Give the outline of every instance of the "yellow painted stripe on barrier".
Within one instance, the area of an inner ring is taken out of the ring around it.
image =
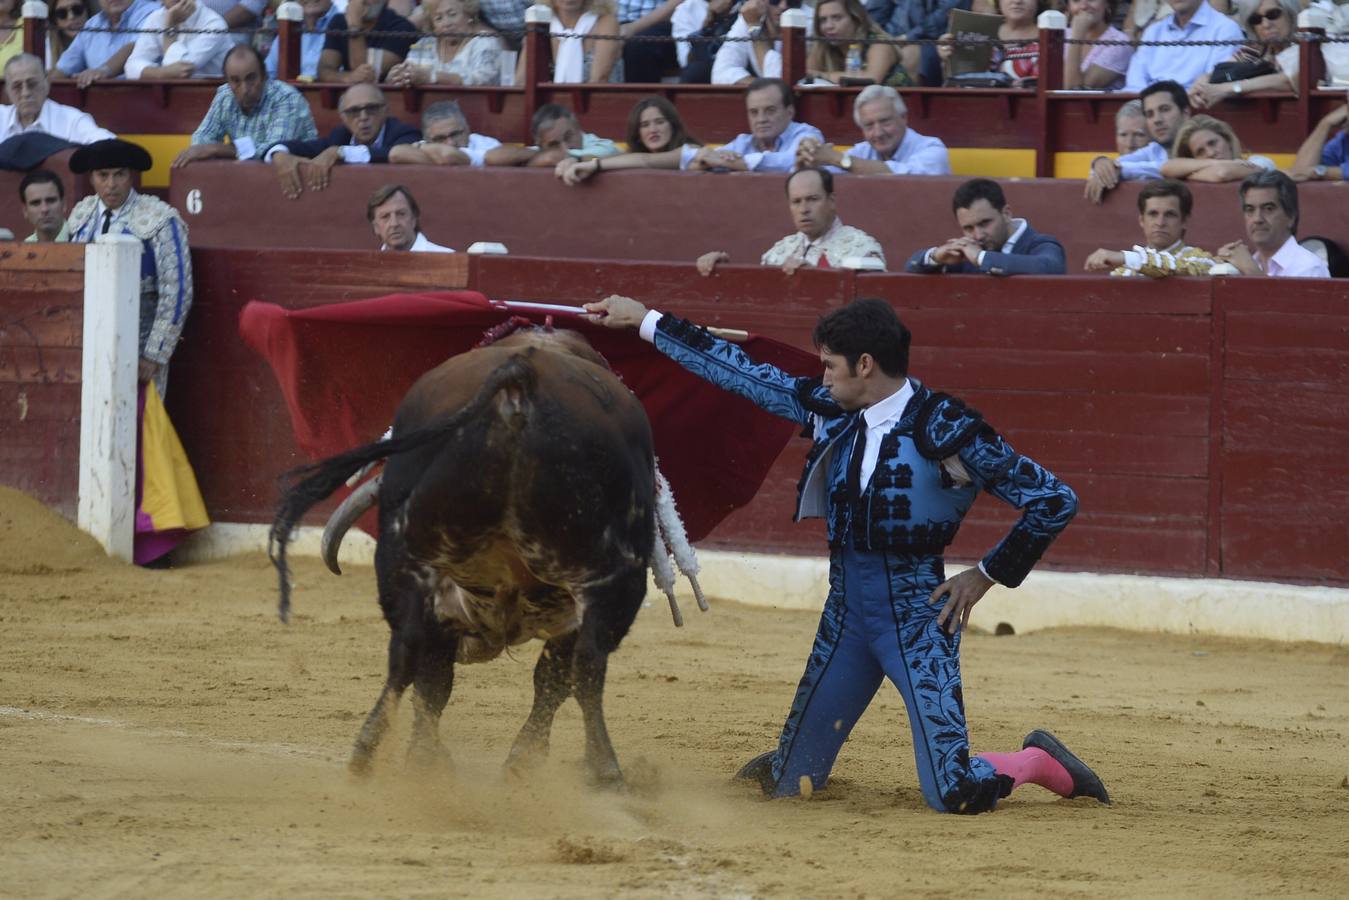
[[[170,183],[170,167],[172,162],[183,149],[190,145],[190,134],[162,134],[132,135],[128,134],[119,136],[143,147],[152,155],[153,167],[142,175],[141,183],[144,188],[167,188]]]
[[[949,148],[949,154],[953,175],[1010,178],[1014,177],[1031,178],[1035,176],[1036,151],[1032,149],[954,148]]]
[[[1116,158],[1117,154],[1096,152],[1058,152],[1054,158],[1054,178],[1087,179],[1092,160],[1100,156]],[[1267,156],[1279,169],[1286,169],[1291,166],[1296,157],[1295,153],[1264,153],[1259,155]]]

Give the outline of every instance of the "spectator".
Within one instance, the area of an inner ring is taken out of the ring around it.
[[[998,27],[998,50],[991,56],[990,71],[999,72],[1009,77],[1015,86],[1023,86],[1038,79],[1039,28],[1035,20],[1041,8],[1036,0],[997,0],[997,9],[1004,19]],[[937,52],[943,63],[944,72],[953,52],[954,35],[947,33],[941,36],[942,43],[937,45]]]
[[[401,184],[387,184],[377,189],[370,198],[367,205],[367,216],[374,233],[382,242],[381,251],[396,251],[454,253],[453,249],[433,243],[419,229],[420,210],[409,190]]]
[[[1121,180],[1145,180],[1162,178],[1161,167],[1169,159],[1175,136],[1190,116],[1187,92],[1175,81],[1161,81],[1147,87],[1140,96],[1148,132],[1153,141],[1140,149],[1114,160],[1102,156],[1094,159],[1084,193],[1086,199],[1093,203],[1100,204],[1106,192],[1117,187]]]
[[[301,45],[300,78],[312,80],[317,79],[321,55],[327,40],[327,31],[335,20],[341,21],[344,15],[328,0],[299,0],[303,10],[303,29],[300,41]],[[266,57],[266,66],[270,77],[278,78],[279,56],[279,41],[273,41]]]
[[[55,72],[56,63],[73,43],[79,33],[98,12],[98,6],[95,0],[57,0],[51,7],[51,21],[48,23],[44,67]]]
[[[686,168],[703,148],[700,142],[689,135],[674,105],[662,96],[651,96],[639,101],[630,113],[625,141],[631,152],[602,158],[598,157],[568,165],[568,160],[560,161],[556,174],[566,184],[574,186],[605,170],[640,168],[654,168],[669,169]],[[728,158],[725,162],[734,163],[738,160]]]
[[[1127,101],[1115,115],[1115,129],[1116,151],[1119,156],[1123,157],[1143,148],[1149,143],[1150,139],[1142,103],[1139,99]]]
[[[1172,14],[1172,7],[1167,0],[1130,0],[1124,15],[1124,30],[1130,40],[1138,40],[1143,32],[1151,25]]]
[[[72,143],[84,144],[115,137],[113,133],[98,126],[92,116],[76,108],[57,103],[49,99],[50,84],[40,59],[34,55],[23,53],[11,58],[3,67],[5,98],[13,105],[0,106],[0,142],[27,132],[45,133]]]
[[[739,0],[683,0],[671,17],[672,36],[676,39],[675,52],[680,69],[679,82],[710,84],[714,59],[730,30],[739,18]]]
[[[1201,76],[1234,52],[1243,39],[1240,26],[1211,7],[1206,0],[1169,0],[1174,13],[1146,28],[1142,39],[1147,42],[1208,41],[1219,43],[1206,46],[1139,46],[1130,61],[1125,88],[1128,92],[1140,92],[1153,83],[1166,79],[1173,80],[1187,88]]]
[[[507,34],[517,34],[525,28],[524,16],[526,9],[533,4],[533,0],[481,0],[480,13],[485,21],[500,32]],[[518,39],[512,39],[512,46],[518,45]]]
[[[186,227],[175,209],[157,198],[134,190],[132,171],[145,172],[151,167],[151,157],[142,147],[119,139],[94,142],[76,151],[70,159],[70,169],[77,174],[89,174],[94,194],[77,202],[69,218],[70,241],[87,244],[103,233],[130,234],[142,243],[140,295],[138,382],[154,381],[162,397],[166,386],[169,362],[193,299],[192,269]]]
[[[428,0],[421,8],[428,9],[429,33],[413,45],[406,60],[390,69],[387,80],[391,84],[401,86],[414,84],[497,85],[501,83],[502,62],[504,46],[499,36],[478,19],[478,0]]]
[[[1230,126],[1210,116],[1194,115],[1182,126],[1175,139],[1172,159],[1163,164],[1161,170],[1164,177],[1217,183],[1242,180],[1258,169],[1274,170],[1275,166],[1268,158],[1254,155],[1244,158],[1239,140]]]
[[[466,116],[457,102],[447,100],[434,102],[424,110],[421,119],[422,139],[414,143],[395,146],[389,151],[389,163],[484,166],[487,153],[501,146],[497,139],[471,132]]]
[[[24,240],[30,242],[69,242],[69,231],[66,221],[66,208],[63,183],[57,174],[47,169],[37,169],[27,174],[20,183],[19,190],[24,217],[36,230]]]
[[[779,266],[789,276],[803,266],[834,267],[845,265],[852,259],[876,259],[884,267],[884,253],[878,241],[859,229],[844,225],[838,217],[834,197],[833,177],[827,170],[810,168],[795,171],[786,179],[786,192],[793,221],[796,231],[775,243],[761,258],[760,265]],[[699,273],[705,276],[713,274],[717,265],[730,262],[730,255],[722,251],[714,251],[700,256],[696,263]]]
[[[719,157],[706,153],[689,161],[688,169],[735,168],[761,172],[790,172],[795,166],[800,142],[807,137],[823,145],[823,134],[814,126],[794,121],[795,97],[791,88],[779,78],[760,78],[751,82],[746,89],[745,96],[749,133],[740,134],[722,148]],[[732,162],[727,165],[718,165],[718,159]],[[731,154],[739,156],[738,162],[732,159]]]
[[[908,128],[907,109],[903,99],[893,87],[882,85],[869,85],[859,93],[854,102],[854,119],[866,140],[855,145],[844,155],[828,143],[820,143],[810,138],[802,140],[798,153],[798,164],[804,166],[836,166],[845,171],[861,174],[951,175],[947,148],[939,139],[922,135]]]
[[[1115,276],[1142,276],[1157,278],[1173,275],[1206,275],[1215,261],[1211,255],[1200,249],[1185,244],[1184,237],[1193,206],[1192,194],[1182,182],[1159,180],[1145,185],[1138,195],[1139,225],[1144,237],[1143,243],[1125,251],[1096,250],[1087,259],[1084,267],[1087,272],[1107,272]]]
[[[268,0],[200,0],[204,5],[221,17],[233,32],[230,37],[235,44],[250,43],[251,32],[262,24],[262,17],[268,6]]]
[[[982,273],[996,275],[1036,274],[1064,274],[1066,270],[1064,249],[1056,238],[1036,232],[1025,219],[1013,218],[1000,186],[993,180],[980,178],[965,182],[955,192],[952,206],[963,236],[951,239],[940,245],[916,252],[907,263],[906,271],[918,273]]]
[[[486,165],[527,166],[555,166],[567,159],[583,160],[588,158],[615,156],[620,151],[612,141],[584,131],[573,112],[556,104],[545,104],[536,111],[531,122],[531,131],[536,145],[529,147],[499,147],[486,154]]]
[[[1227,62],[1219,65],[1219,69],[1225,66],[1232,70],[1225,81],[1213,82],[1217,71],[1201,75],[1190,88],[1189,94],[1192,107],[1196,109],[1209,109],[1231,97],[1269,92],[1297,92],[1299,61],[1299,47],[1295,39],[1296,21],[1299,10],[1298,0],[1262,0],[1246,19],[1259,43],[1240,47]]]
[[[22,0],[0,0],[0,66],[7,64],[9,60],[24,52],[23,45]]]
[[[618,0],[617,18],[622,36],[639,38],[622,43],[622,61],[625,80],[632,83],[660,83],[666,70],[677,66],[674,43],[648,39],[672,37],[672,16],[684,0]]]
[[[740,7],[738,16],[726,34],[725,39],[714,58],[711,79],[712,84],[746,84],[758,78],[782,78],[782,65],[780,30],[780,15],[784,8],[799,8],[802,0],[784,0],[780,3],[769,0],[744,0]],[[807,18],[807,38],[813,36],[813,18]]]
[[[251,160],[259,157],[274,145],[297,140],[317,139],[317,130],[308,104],[297,89],[283,82],[267,78],[265,63],[260,53],[252,45],[236,44],[226,56],[224,64],[225,84],[218,88],[204,119],[192,135],[190,146],[181,152],[171,165],[180,168],[198,160],[209,159]]]
[[[392,10],[381,0],[348,0],[345,12],[329,22],[319,60],[318,77],[320,81],[350,84],[379,82],[391,68],[403,61],[418,38],[417,29],[409,21]]]
[[[910,83],[904,68],[900,65],[899,54],[894,44],[869,42],[888,38],[883,29],[871,19],[860,0],[820,0],[815,7],[813,31],[817,37],[810,47],[806,63],[808,75],[817,80],[841,85],[846,77],[851,85],[865,79],[877,84],[901,85]]]
[[[610,0],[546,0],[554,14],[550,27],[553,69],[551,80],[556,83],[598,83],[623,81],[620,41],[604,38],[616,38],[619,33],[619,25]],[[516,83],[524,83],[527,52],[526,48],[521,51],[517,62]]]
[[[1321,119],[1299,149],[1289,174],[1296,181],[1321,180],[1349,180],[1349,133],[1343,129],[1349,120],[1349,96],[1345,105],[1337,108]]]
[[[968,7],[966,0],[868,0],[866,6],[869,14],[888,34],[914,41],[931,41],[946,33],[951,9]],[[933,45],[910,44],[900,48],[901,62],[912,84],[921,84],[920,71],[925,68],[940,68]]]
[[[1254,255],[1243,241],[1236,241],[1219,248],[1217,258],[1233,264],[1243,275],[1330,278],[1328,264],[1315,254],[1299,245],[1295,236],[1299,219],[1297,187],[1294,181],[1282,172],[1267,170],[1249,174],[1240,185],[1240,196],[1247,237],[1255,248]]]
[[[224,56],[233,45],[224,20],[216,13],[196,0],[163,0],[163,7],[146,17],[141,27],[147,30],[138,36],[126,65],[127,78],[150,80],[197,78],[219,78],[222,74]]]
[[[1070,90],[1092,90],[1115,91],[1123,87],[1134,48],[1126,45],[1087,45],[1069,42],[1065,47],[1064,88]],[[1111,24],[1114,16],[1114,3],[1110,0],[1069,0],[1068,6],[1070,14],[1068,38],[1072,41],[1128,41],[1128,36]]]
[[[82,89],[99,80],[121,76],[138,36],[136,32],[150,15],[160,10],[160,5],[152,0],[102,0],[102,11],[89,20],[57,62],[57,75],[64,77],[75,77],[77,86]]]
[[[298,199],[306,182],[314,192],[326,189],[332,168],[336,164],[388,163],[390,150],[397,145],[414,143],[422,138],[417,129],[387,115],[387,101],[377,86],[362,83],[350,86],[339,99],[339,110],[343,123],[332,130],[326,138],[277,144],[266,151],[264,161],[274,164],[284,195],[290,199]]]

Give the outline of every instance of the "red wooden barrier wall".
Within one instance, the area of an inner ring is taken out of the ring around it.
[[[83,309],[83,246],[12,243],[0,243],[0,423],[0,482],[16,488],[75,518],[78,486]]]
[[[292,201],[283,199],[270,166],[202,162],[175,175],[170,200],[185,213],[194,246],[371,248],[379,246],[366,220],[365,201],[376,187],[394,180],[409,187],[423,210],[423,228],[431,239],[462,250],[476,240],[501,241],[514,255],[689,262],[708,250],[727,250],[736,262],[753,263],[778,239],[793,230],[780,175],[729,175],[636,171],[603,174],[590,184],[568,189],[546,171],[405,166],[337,167],[328,190]],[[839,176],[834,185],[841,219],[874,235],[883,245],[891,271],[901,271],[910,253],[958,234],[950,199],[961,178],[899,178],[891,176]],[[1103,206],[1090,206],[1082,197],[1082,182],[1046,179],[1003,182],[1012,214],[1026,217],[1036,229],[1058,236],[1067,249],[1070,273],[1080,271],[1087,255],[1099,247],[1126,248],[1141,240],[1136,205],[1139,184],[1127,184],[1112,193]],[[1195,244],[1211,249],[1244,236],[1236,185],[1194,185],[1195,206],[1188,237]],[[1316,183],[1300,187],[1301,235],[1325,234],[1349,248],[1349,205],[1344,184]]]

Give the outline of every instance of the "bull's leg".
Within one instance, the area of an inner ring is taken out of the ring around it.
[[[453,669],[456,649],[455,641],[452,637],[447,640],[429,640],[419,648],[415,678],[415,691],[413,700],[414,718],[411,743],[409,749],[409,761],[421,765],[430,765],[445,758],[446,754],[438,735],[439,720],[451,694],[453,682]]]
[[[388,730],[392,715],[403,693],[413,679],[415,661],[413,649],[403,641],[396,629],[391,635],[388,656],[388,676],[384,687],[376,703],[366,719],[356,740],[348,766],[352,773],[358,775],[368,774],[375,750]]]
[[[572,691],[572,672],[576,631],[545,642],[534,671],[534,698],[531,712],[514,742],[507,759],[506,766],[508,770],[518,773],[539,763],[547,756],[551,729],[556,712]]]
[[[585,757],[590,776],[599,786],[622,787],[623,778],[605,723],[602,702],[608,656],[627,632],[641,604],[646,589],[646,569],[642,567],[621,572],[603,584],[590,586],[585,590],[586,610],[577,637],[572,664],[573,691],[582,711],[586,738]]]

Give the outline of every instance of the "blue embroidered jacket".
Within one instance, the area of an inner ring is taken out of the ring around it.
[[[798,486],[798,507],[794,518],[826,517],[830,547],[838,550],[850,542],[855,549],[915,556],[940,556],[955,537],[964,516],[981,488],[1024,512],[1007,536],[981,560],[988,575],[1008,587],[1018,586],[1077,511],[1077,498],[1072,489],[1030,458],[1019,454],[974,411],[957,399],[931,391],[915,379],[910,379],[915,391],[896,426],[883,438],[875,471],[862,495],[853,498],[847,486],[848,463],[862,419],[861,413],[842,410],[818,378],[799,378],[749,358],[737,345],[719,339],[690,322],[665,314],[656,325],[655,347],[693,373],[752,402],[771,413],[814,428],[814,441]],[[972,481],[957,480],[942,461],[955,457]]]

